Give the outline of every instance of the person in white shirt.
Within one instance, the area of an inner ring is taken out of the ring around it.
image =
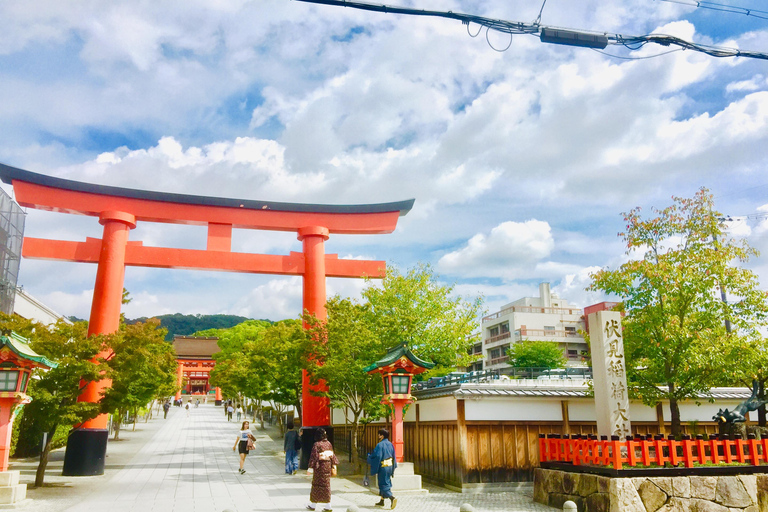
[[[237,421],[240,421],[243,410],[240,404],[239,406],[239,403],[236,409],[236,417]]]
[[[249,421],[243,421],[242,425],[235,444],[233,447],[233,451],[237,450],[240,458],[239,473],[243,474],[246,472],[244,468],[244,462],[250,448],[254,448],[252,442],[256,440],[249,428]],[[249,446],[249,441],[251,442]]]

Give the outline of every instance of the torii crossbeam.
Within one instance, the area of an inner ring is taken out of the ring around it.
[[[13,186],[16,200],[21,206],[49,211],[98,217],[103,227],[102,239],[87,238],[84,242],[24,238],[22,257],[98,264],[88,334],[110,334],[118,330],[124,280],[125,266],[214,270],[260,274],[299,275],[303,277],[303,309],[321,319],[326,319],[326,277],[357,277],[384,278],[386,270],[385,261],[341,260],[334,254],[325,254],[325,242],[331,234],[384,234],[394,232],[398,219],[412,209],[414,200],[368,205],[317,205],[218,198],[157,192],[96,185],[51,177],[0,164],[0,180]],[[75,428],[69,438],[65,455],[64,474],[72,476],[103,474],[107,440],[107,415],[102,415]],[[141,242],[128,242],[128,233],[139,221],[207,226],[207,249],[194,250],[144,246]],[[231,252],[231,244],[233,228],[296,232],[304,250],[284,256]],[[330,413],[327,400],[311,394],[308,376],[304,374],[302,399],[302,422],[305,427],[330,426]],[[87,386],[79,400],[96,402],[109,382],[101,381]]]

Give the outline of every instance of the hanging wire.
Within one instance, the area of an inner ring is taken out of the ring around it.
[[[540,24],[541,19],[543,11],[545,5],[547,0],[543,0],[543,2],[537,17],[534,21],[533,24],[536,25]]]
[[[489,47],[498,52],[504,52],[509,49],[512,43],[512,38],[513,38],[512,34],[509,34],[509,41],[508,45],[504,48],[502,49],[498,49],[494,47],[489,38],[489,34],[490,28],[486,28],[486,40]]]
[[[466,26],[468,35],[473,38],[477,37],[482,30],[482,25],[479,26],[478,31],[474,34],[473,35],[470,31],[470,22],[468,21],[462,21],[462,24]]]
[[[768,11],[747,8],[706,1],[688,0],[660,0],[662,1],[684,5],[692,6],[698,8],[706,9],[730,13],[740,14],[762,19],[768,19]]]
[[[601,32],[565,29],[521,22],[487,18],[479,16],[449,11],[435,11],[343,0],[294,0],[300,2],[352,8],[369,11],[417,16],[438,17],[458,20],[465,24],[476,23],[487,29],[509,34],[524,34],[541,36],[543,30],[564,30],[582,36],[596,36],[607,38],[607,44],[622,45],[631,50],[636,50],[649,43],[658,44],[664,46],[677,46],[681,48],[699,52],[715,57],[744,57],[768,60],[768,53],[699,44],[685,40],[675,36],[660,34],[653,34],[638,36],[631,36]],[[486,40],[490,43],[486,31]],[[494,50],[498,50],[491,45]]]
[[[675,49],[664,52],[657,54],[637,57],[621,56],[613,54],[594,48],[591,49],[596,52],[614,58],[625,60],[643,60],[658,57],[669,54],[677,52],[683,51],[683,49]]]

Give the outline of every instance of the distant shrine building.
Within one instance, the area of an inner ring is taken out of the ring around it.
[[[176,353],[177,366],[177,382],[179,389],[176,394],[176,400],[182,399],[183,396],[200,399],[214,398],[217,406],[221,404],[222,397],[220,388],[210,386],[210,371],[216,366],[212,355],[220,351],[217,343],[219,338],[213,337],[199,337],[174,335],[173,346]]]

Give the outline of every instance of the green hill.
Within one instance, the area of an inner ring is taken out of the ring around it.
[[[250,319],[242,316],[220,314],[214,315],[187,315],[176,313],[177,314],[161,315],[154,317],[160,320],[162,327],[168,329],[168,333],[165,339],[171,341],[174,335],[191,335],[196,332],[211,329],[220,329],[232,327]],[[126,323],[133,324],[147,321],[147,316],[135,319],[126,319]]]

